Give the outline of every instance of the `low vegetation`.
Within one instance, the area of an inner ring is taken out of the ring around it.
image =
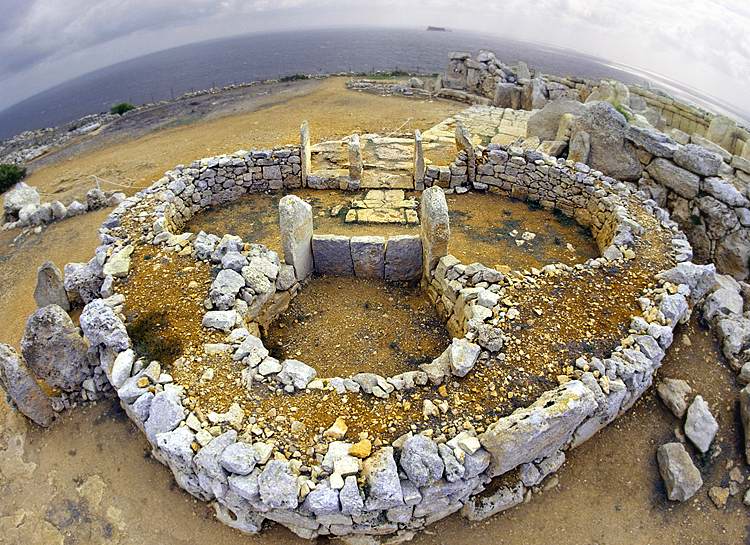
[[[25,177],[26,173],[26,169],[12,164],[0,164],[0,193],[3,193]]]
[[[127,112],[136,108],[133,104],[127,102],[123,102],[115,105],[111,107],[110,112],[113,114],[122,115]]]

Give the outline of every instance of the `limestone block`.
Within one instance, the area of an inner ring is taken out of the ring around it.
[[[312,250],[313,224],[312,207],[295,195],[288,195],[279,200],[279,216],[281,239],[285,262],[294,267],[296,277],[299,282],[305,279],[313,272],[313,257]]]
[[[0,344],[0,383],[7,393],[19,411],[38,425],[46,427],[52,423],[54,415],[50,400],[37,383],[34,376],[21,357],[10,345]]]
[[[61,271],[51,261],[47,261],[38,269],[37,280],[37,284],[34,293],[34,298],[38,308],[53,304],[57,305],[66,311],[70,311],[70,304],[65,290]]]
[[[428,276],[437,265],[440,258],[448,254],[448,247],[450,236],[450,229],[448,208],[444,192],[440,187],[435,186],[425,190],[422,194],[420,207],[422,248],[423,252],[423,274]]]
[[[355,276],[363,278],[383,278],[384,274],[385,254],[386,242],[384,237],[370,236],[351,237],[351,254]]]
[[[566,445],[579,425],[597,409],[597,404],[593,393],[579,381],[571,381],[556,389],[545,393],[530,407],[517,410],[509,416],[500,419],[491,425],[479,438],[482,445],[492,456],[492,465],[490,471],[492,476],[500,475],[524,463],[549,456]]]
[[[415,189],[419,190],[424,189],[425,168],[425,162],[423,144],[421,131],[415,130],[414,140],[415,144],[414,149],[414,179]]]
[[[349,171],[349,176],[351,180],[361,180],[364,166],[363,163],[359,134],[354,134],[349,138],[348,145]]]
[[[386,246],[385,261],[385,279],[391,281],[409,281],[419,278],[422,273],[422,245],[421,238],[417,236],[401,235],[389,238]]]
[[[302,122],[300,129],[300,144],[301,166],[300,174],[302,187],[307,187],[307,175],[312,171],[311,162],[311,153],[310,134],[308,122],[306,120]]]
[[[340,276],[349,276],[354,274],[354,270],[351,252],[350,241],[348,237],[337,235],[314,235],[312,241],[312,248],[315,272],[319,274],[335,275]]]

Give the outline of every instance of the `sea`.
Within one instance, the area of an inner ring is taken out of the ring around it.
[[[451,51],[467,51],[475,53],[482,49],[494,51],[500,60],[509,64],[522,60],[543,72],[559,75],[574,75],[597,79],[614,78],[629,84],[644,84],[654,78],[598,58],[572,51],[490,35],[458,31],[429,31],[424,29],[343,28],[322,30],[303,30],[235,36],[176,47],[118,63],[75,78],[32,96],[0,112],[0,140],[27,130],[59,125],[93,113],[108,111],[112,105],[121,102],[140,104],[177,97],[185,92],[236,83],[270,79],[297,74],[322,74],[344,72],[367,72],[397,70],[430,74],[444,71]],[[673,93],[700,105],[712,105],[710,98],[674,82],[661,82]]]

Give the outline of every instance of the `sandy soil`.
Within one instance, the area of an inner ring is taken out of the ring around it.
[[[731,373],[721,363],[710,334],[693,322],[685,335],[678,335],[675,348],[667,357],[661,375],[684,378],[707,399],[721,426],[717,442],[721,454],[698,463],[706,484],[691,502],[680,505],[667,503],[654,458],[657,446],[672,439],[677,422],[650,390],[634,409],[570,455],[561,472],[544,486],[548,489],[528,503],[480,523],[470,523],[455,515],[416,537],[414,544],[470,544],[481,542],[505,545],[732,545],[748,544],[749,518],[739,495],[731,498],[726,508],[719,511],[706,496],[709,486],[727,485],[727,461],[739,461],[736,409],[736,387]],[[32,428],[0,402],[0,544],[35,545],[55,544],[184,545],[202,543],[217,545],[304,543],[278,526],[260,536],[244,536],[214,520],[209,507],[177,489],[168,470],[149,457],[146,441],[115,405],[109,402],[68,414],[48,433]]]
[[[728,463],[739,464],[746,479],[749,471],[740,458],[736,394],[738,389],[732,374],[722,363],[711,336],[694,322],[678,336],[660,374],[686,379],[708,402],[721,425],[714,457],[698,460],[705,485],[692,501],[678,506],[667,502],[654,459],[657,446],[673,439],[678,422],[649,391],[634,409],[570,455],[564,468],[532,502],[475,525],[455,516],[432,527],[414,541],[419,544],[471,544],[479,542],[508,545],[750,545],[750,519],[740,500],[749,483],[743,482],[740,494],[731,498],[725,509],[716,509],[707,496],[709,487],[728,484]],[[274,528],[258,537],[244,536],[214,520],[209,507],[177,489],[168,470],[150,458],[145,440],[111,401],[67,414],[47,433],[30,426],[0,401],[0,543],[11,545],[63,544],[180,545],[203,543],[230,545],[250,543],[284,544],[301,542],[282,528]],[[49,191],[82,192],[91,171],[103,177],[111,167],[139,185],[180,161],[242,147],[294,139],[301,118],[310,119],[315,139],[347,134],[355,130],[393,130],[419,109],[423,125],[430,125],[425,108],[454,108],[441,103],[428,104],[342,92],[331,82],[322,82],[306,97],[293,98],[251,113],[163,131],[140,139],[87,153],[79,159],[39,169],[28,181]],[[7,247],[17,233],[0,233],[0,341],[17,345],[26,316],[32,311],[36,267],[47,258],[59,263],[89,259],[96,244],[95,230],[106,211],[63,221],[16,248]]]
[[[133,141],[128,131],[118,134],[112,143],[106,138],[98,149],[93,142],[80,147],[85,151],[76,155],[60,151],[54,163],[38,168],[32,164],[33,172],[26,181],[54,199],[66,202],[82,195],[96,183],[92,176],[134,188],[148,185],[175,165],[188,163],[197,158],[233,152],[240,149],[263,149],[276,145],[299,142],[299,128],[302,121],[308,119],[312,142],[341,138],[354,133],[376,132],[385,134],[400,128],[405,131],[417,129],[425,130],[466,106],[454,102],[421,100],[393,97],[382,97],[364,93],[343,91],[345,78],[332,78],[324,80],[285,85],[272,94],[273,86],[262,93],[259,87],[250,88],[251,97],[229,102],[197,123],[189,123],[190,118],[179,119]],[[118,185],[102,184],[103,189],[124,190]],[[124,188],[125,193],[135,192]]]

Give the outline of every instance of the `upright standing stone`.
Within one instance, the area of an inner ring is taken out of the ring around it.
[[[420,206],[422,247],[423,255],[423,276],[427,279],[437,264],[440,258],[448,254],[448,247],[450,236],[450,230],[448,208],[443,189],[434,185],[422,193]]]
[[[302,122],[300,129],[300,144],[301,166],[301,170],[300,174],[302,187],[306,187],[308,174],[311,172],[311,155],[310,134],[308,122],[306,120]]]
[[[21,357],[10,345],[0,344],[0,383],[6,391],[19,411],[39,426],[48,427],[54,418],[54,412],[51,405],[51,401],[38,384],[34,376]]]
[[[358,134],[353,134],[350,138],[348,144],[349,172],[349,176],[352,181],[361,181],[363,170],[363,162],[360,143],[360,139]]]
[[[424,190],[425,167],[425,163],[422,137],[421,132],[417,129],[414,136],[415,140],[414,161],[414,188],[417,190]]]
[[[297,280],[301,281],[308,277],[313,271],[312,239],[313,235],[313,218],[311,206],[295,195],[287,195],[279,201],[279,215],[281,239],[286,264],[293,266]]]
[[[22,353],[31,370],[51,386],[65,391],[72,392],[80,390],[82,382],[92,374],[88,353],[89,345],[79,332],[78,328],[64,310],[56,305],[49,305],[34,312],[28,319],[21,343]]]
[[[460,122],[457,122],[455,132],[455,140],[458,151],[464,150],[467,154],[467,175],[469,184],[473,184],[475,180],[476,170],[476,156],[470,133]]]
[[[47,261],[38,269],[37,284],[34,293],[34,298],[38,308],[53,304],[60,306],[66,312],[70,310],[70,306],[65,289],[61,271],[51,261]]]
[[[741,420],[744,431],[744,445],[747,464],[750,464],[750,384],[740,391],[740,410]]]

